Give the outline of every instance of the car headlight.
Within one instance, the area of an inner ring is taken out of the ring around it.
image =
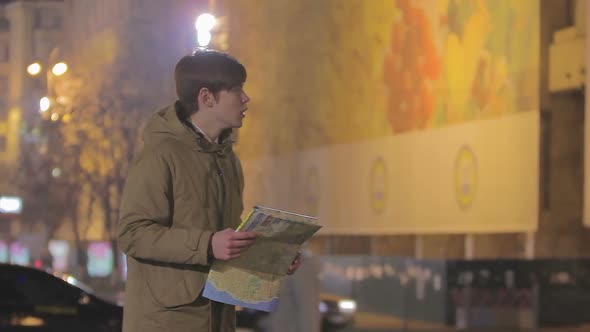
[[[325,302],[321,301],[319,304],[319,309],[320,313],[326,313],[328,310],[328,306]]]
[[[347,314],[354,313],[356,310],[356,302],[353,300],[339,300],[338,303],[339,310],[343,313],[349,313]]]

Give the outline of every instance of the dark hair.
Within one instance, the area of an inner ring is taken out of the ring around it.
[[[246,80],[247,75],[245,67],[236,59],[229,54],[214,50],[204,49],[198,49],[190,55],[185,56],[176,64],[174,75],[177,95],[183,107],[189,116],[198,111],[198,93],[202,88],[206,88],[215,94],[223,90],[227,90],[243,84]]]

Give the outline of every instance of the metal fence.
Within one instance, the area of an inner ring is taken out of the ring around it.
[[[402,327],[422,325],[442,326],[460,330],[489,329],[506,331],[519,330],[538,330],[544,328],[573,326],[590,323],[590,259],[491,260],[419,260],[410,258],[378,256],[322,256],[322,291],[356,299],[358,312],[376,314],[392,317],[402,322]]]

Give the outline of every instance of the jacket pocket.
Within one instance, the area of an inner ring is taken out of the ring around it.
[[[192,303],[197,299],[203,288],[207,275],[204,267],[202,270],[195,270],[183,265],[171,264],[142,264],[142,271],[146,284],[147,288],[155,303],[167,308],[175,307]]]

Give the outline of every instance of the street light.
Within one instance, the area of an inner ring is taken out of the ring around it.
[[[60,76],[67,72],[68,68],[67,64],[63,62],[59,62],[53,66],[52,71],[53,75],[58,76]]]
[[[55,76],[60,76],[66,73],[68,69],[68,67],[67,63],[63,62],[57,62],[52,68],[51,73]],[[41,73],[42,69],[42,67],[40,63],[36,62],[27,66],[27,73],[32,76],[36,76]]]
[[[38,75],[41,71],[42,67],[41,66],[38,62],[37,62],[30,64],[27,68],[27,73],[28,71],[29,75],[34,76]]]
[[[211,30],[215,27],[216,23],[216,17],[209,13],[205,13],[198,16],[195,22],[195,27],[197,31],[197,39],[199,46],[203,47],[207,47],[211,41],[212,37],[211,34]]]
[[[49,98],[45,96],[46,97],[41,98],[40,101],[40,112],[43,113],[50,109],[51,103],[51,102]]]
[[[59,56],[56,49],[51,53],[49,63],[56,63],[51,68],[51,70],[46,70],[46,82],[48,95],[40,99],[39,104],[39,113],[46,113],[52,106],[52,102],[55,101],[61,105],[65,104],[67,98],[63,96],[55,96],[54,83],[54,79],[65,74],[68,70],[68,66],[66,62],[61,61],[57,63],[53,62]],[[42,66],[38,61],[27,66],[27,73],[32,76],[37,76],[43,72]],[[53,113],[50,117],[52,121],[57,121],[59,118],[59,114]]]

